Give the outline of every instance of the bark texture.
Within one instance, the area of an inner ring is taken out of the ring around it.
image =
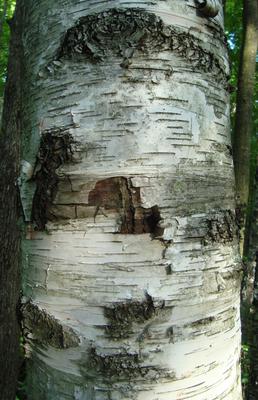
[[[241,226],[241,247],[243,250],[244,242],[244,232],[246,221],[246,215],[248,202],[250,181],[250,158],[253,112],[253,98],[255,81],[256,59],[258,39],[258,2],[253,0],[244,0],[243,19],[244,32],[242,48],[239,71],[235,127],[234,131],[233,150],[236,183],[237,203],[239,218]]]
[[[166,400],[170,399],[213,400],[240,400],[239,359],[240,332],[239,317],[239,296],[240,266],[237,249],[237,233],[234,210],[233,173],[229,132],[229,111],[227,87],[228,63],[223,31],[222,1],[210,2],[219,8],[215,18],[202,14],[194,0],[141,1],[44,1],[26,0],[24,43],[26,64],[25,79],[28,83],[24,111],[27,126],[23,138],[23,156],[20,189],[27,229],[23,244],[24,292],[23,307],[25,311],[24,326],[28,350],[28,396],[30,400],[119,400]]]
[[[255,400],[258,396],[258,355],[257,348],[258,338],[257,334],[258,330],[258,168],[256,172],[254,191],[254,206],[252,215],[250,235],[249,246],[249,257],[250,261],[247,265],[248,268],[247,273],[248,279],[246,279],[246,285],[244,293],[245,296],[242,308],[242,319],[246,324],[245,334],[244,338],[246,343],[249,345],[250,361],[250,376],[249,383],[246,389],[246,396],[247,400]]]
[[[21,111],[20,100],[20,64],[21,58],[20,27],[21,17],[19,8],[12,22],[12,37],[10,49],[10,59],[8,69],[8,80],[6,86],[2,125],[0,137],[0,168],[1,172],[0,183],[0,260],[0,280],[1,284],[0,297],[0,365],[1,369],[0,388],[1,398],[5,400],[13,400],[15,396],[18,371],[19,357],[19,331],[18,316],[20,289],[19,256],[20,238],[18,222],[19,216],[19,195],[18,186],[19,168],[20,148],[19,144],[20,140],[21,124],[20,115]]]

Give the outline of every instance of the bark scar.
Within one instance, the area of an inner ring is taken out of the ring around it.
[[[112,178],[108,178],[97,182],[94,189],[89,194],[88,201],[88,205],[97,207],[94,216],[94,222],[101,207],[106,210],[117,209],[121,217],[121,221],[119,233],[126,234],[138,234],[151,233],[154,237],[161,236],[164,230],[158,226],[161,219],[160,213],[157,205],[149,208],[145,208],[141,205],[140,188],[132,186],[131,180],[129,178],[121,177],[116,177]]]

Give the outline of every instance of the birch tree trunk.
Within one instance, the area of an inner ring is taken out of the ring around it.
[[[229,99],[227,91],[228,62],[223,31],[222,1],[167,0],[157,1],[20,0],[24,13],[24,63],[23,156],[20,190],[26,224],[23,245],[23,296],[24,333],[27,339],[28,365],[28,399],[33,400],[116,400],[120,399],[155,400],[187,399],[196,400],[240,400],[239,358],[240,350],[239,297],[240,270],[234,209],[233,173],[229,131]]]

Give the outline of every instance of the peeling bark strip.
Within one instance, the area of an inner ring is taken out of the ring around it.
[[[23,315],[23,333],[25,337],[27,337],[33,332],[32,340],[42,345],[48,345],[60,349],[64,349],[72,347],[77,347],[79,344],[79,339],[73,330],[62,325],[53,317],[47,314],[46,310],[42,310],[34,304],[28,302],[22,306],[21,311]]]
[[[211,219],[207,220],[207,224],[208,230],[206,235],[204,239],[204,244],[215,243],[213,242],[221,243],[225,244],[233,241],[238,235],[238,227],[237,227],[235,214],[230,210],[220,212],[216,213]]]
[[[218,0],[196,0],[196,3],[200,11],[204,16],[212,18],[216,17],[219,11],[219,5]]]
[[[75,143],[71,135],[67,131],[63,132],[62,129],[51,130],[51,129],[44,132],[42,135],[36,166],[34,172],[34,178],[37,188],[33,199],[32,216],[32,221],[36,223],[38,229],[43,230],[48,219],[48,212],[57,191],[58,183],[58,178],[56,171],[61,165],[73,161],[73,146]]]
[[[146,52],[150,50],[151,54],[166,50],[172,50],[179,56],[184,58],[192,65],[195,70],[199,70],[211,73],[224,82],[229,80],[224,71],[225,69],[220,60],[210,51],[205,48],[203,43],[191,34],[181,31],[177,28],[165,25],[161,19],[156,15],[142,10],[138,8],[124,9],[118,9],[114,8],[104,12],[80,18],[74,27],[70,28],[67,32],[58,55],[59,59],[63,57],[67,58],[82,57],[86,58],[89,62],[100,62],[107,56],[108,52],[113,52],[116,56],[120,56],[123,60],[120,65],[123,67],[128,68],[132,61],[135,50]],[[203,10],[211,13],[216,11],[212,5],[204,5]]]
[[[150,208],[145,208],[141,206],[140,188],[136,188],[132,186],[131,180],[123,177],[117,177],[113,178],[110,178],[97,182],[95,187],[89,194],[88,205],[92,206],[96,206],[96,216],[100,206],[107,210],[110,209],[121,209],[121,227],[118,233],[129,234],[136,234],[151,233],[155,237],[163,234],[163,229],[159,227],[159,222],[161,219],[159,210],[157,206],[154,206]]]
[[[106,331],[108,336],[112,338],[125,338],[129,337],[132,332],[133,323],[141,324],[149,320],[159,313],[160,310],[164,309],[164,302],[158,306],[154,306],[154,303],[152,297],[146,293],[146,298],[143,302],[135,301],[129,301],[124,303],[120,303],[115,305],[111,308],[105,307],[104,312],[105,317],[109,320],[109,324],[106,327]]]

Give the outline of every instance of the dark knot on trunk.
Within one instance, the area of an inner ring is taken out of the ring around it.
[[[199,10],[203,16],[212,18],[216,17],[219,11],[219,5],[218,0],[195,0],[197,6]]]

